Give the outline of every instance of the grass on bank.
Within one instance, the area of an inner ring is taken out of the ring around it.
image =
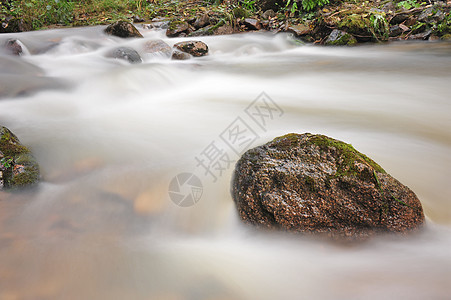
[[[45,28],[57,25],[70,26],[80,26],[106,24],[119,20],[131,19],[137,17],[148,20],[158,16],[163,17],[187,19],[205,11],[211,11],[225,18],[236,7],[244,8],[251,15],[256,15],[258,11],[256,0],[173,0],[167,1],[157,0],[36,0],[1,0],[0,20],[8,16],[23,19],[29,23],[34,30]],[[280,0],[279,18],[284,18],[308,12],[329,3],[329,0]]]

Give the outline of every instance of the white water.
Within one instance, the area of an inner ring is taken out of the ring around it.
[[[102,27],[16,34],[32,54],[12,59],[0,54],[0,74],[3,99],[0,99],[0,124],[8,127],[33,151],[41,166],[43,180],[37,189],[19,194],[0,193],[0,299],[445,299],[449,297],[451,280],[451,87],[451,44],[445,43],[397,44],[348,48],[328,48],[298,45],[283,35],[252,34],[201,38],[211,49],[208,57],[179,62],[143,54],[142,49],[144,41],[161,38],[171,45],[183,39],[167,39],[159,32],[141,30],[146,39],[123,40],[102,35]],[[410,237],[382,237],[362,244],[343,246],[296,236],[272,235],[254,231],[239,222],[229,190],[233,165],[215,182],[196,165],[196,159],[213,142],[235,160],[239,157],[221,141],[220,136],[238,116],[260,136],[252,145],[257,145],[289,132],[322,133],[353,144],[357,149],[373,158],[395,177],[414,191],[422,201],[428,221],[424,232]],[[195,173],[201,180],[204,188],[202,197],[196,205],[186,208],[177,207],[168,197],[168,184],[180,172]],[[268,119],[263,131],[244,111],[264,91],[285,113]],[[144,64],[135,65],[105,57],[105,52],[119,45],[131,46],[143,55]],[[19,93],[37,86],[36,93]],[[1,35],[0,44],[13,35]]]

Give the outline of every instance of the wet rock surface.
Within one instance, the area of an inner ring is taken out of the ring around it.
[[[133,64],[137,64],[142,62],[142,59],[137,51],[131,48],[127,47],[119,47],[114,49],[109,53],[106,56],[118,59],[122,59],[127,61]]]
[[[192,56],[189,54],[185,52],[180,51],[176,49],[176,50],[173,51],[172,56],[171,55],[172,60],[187,60],[191,58]]]
[[[190,33],[190,26],[187,22],[175,20],[170,22],[168,27],[166,31],[166,35],[169,37],[185,36]]]
[[[245,18],[242,23],[243,23],[244,26],[250,30],[260,30],[262,27],[260,21],[256,19],[252,18]]]
[[[0,190],[5,189],[15,189],[30,186],[37,183],[40,177],[39,168],[38,164],[32,155],[29,149],[21,144],[18,138],[6,127],[0,126]]]
[[[175,43],[174,48],[175,48],[180,51],[187,53],[195,57],[197,57],[204,56],[208,54],[208,46],[204,43],[201,41],[187,41],[183,42]]]
[[[16,56],[21,56],[23,53],[23,49],[20,41],[16,39],[9,39],[5,42],[4,47],[7,53]]]
[[[337,46],[342,45],[353,45],[357,43],[357,41],[353,36],[346,32],[335,29],[331,33],[325,42],[325,45],[333,45]]]
[[[143,48],[144,52],[155,56],[166,57],[170,57],[172,52],[172,48],[162,40],[153,40],[145,43]]]
[[[237,163],[232,184],[232,195],[241,218],[244,222],[268,229],[278,229],[294,232],[324,235],[335,238],[365,238],[374,234],[390,232],[405,233],[421,226],[425,220],[421,204],[413,192],[383,170],[379,165],[363,154],[354,149],[351,145],[325,136],[307,134],[290,134],[277,138],[266,144],[247,151]]]
[[[139,31],[137,30],[135,26],[128,22],[124,21],[118,21],[110,25],[105,29],[105,33],[111,35],[123,38],[141,38],[143,37]]]

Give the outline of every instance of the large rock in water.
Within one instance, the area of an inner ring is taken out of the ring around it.
[[[362,238],[380,232],[405,232],[419,227],[425,221],[421,203],[413,192],[384,171],[378,164],[346,143],[324,136],[307,134],[290,134],[277,138],[266,144],[247,151],[237,163],[232,184],[232,195],[242,220],[260,227],[285,230],[293,232],[316,233],[333,237]]]
[[[6,127],[0,126],[0,190],[5,189],[13,189],[20,188],[32,185],[38,182],[40,177],[39,166],[28,148],[22,145],[17,137],[8,129]]]

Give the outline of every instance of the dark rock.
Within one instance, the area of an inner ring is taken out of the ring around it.
[[[188,36],[193,37],[201,36],[218,35],[230,34],[234,33],[234,31],[233,27],[227,24],[224,20],[220,20],[219,22],[214,25],[209,25],[205,27],[199,29],[195,31],[190,33]]]
[[[247,151],[237,162],[232,183],[232,195],[241,218],[244,222],[268,229],[280,229],[293,232],[312,233],[339,238],[364,238],[376,233],[391,232],[405,233],[421,226],[425,222],[421,203],[413,192],[388,174],[375,162],[346,143],[321,135],[307,134],[290,134],[277,138],[266,144]]]
[[[193,32],[189,34],[189,37],[193,37],[204,36],[214,35],[215,30],[215,26],[213,25],[208,25]]]
[[[154,54],[170,57],[171,55],[172,50],[170,46],[163,41],[161,40],[153,40],[151,41],[147,41],[144,45],[144,52]]]
[[[148,24],[144,24],[141,26],[145,29],[165,29],[169,28],[169,25],[170,21],[166,21],[168,20],[164,21],[154,21]]]
[[[384,11],[386,13],[392,12],[396,10],[396,8],[393,2],[389,1],[391,2],[389,2],[384,5],[383,4],[382,11]]]
[[[23,19],[17,18],[6,18],[2,23],[0,27],[0,33],[11,33],[22,32],[31,31],[33,28],[31,23]]]
[[[287,32],[290,32],[294,34],[295,36],[300,37],[304,36],[311,33],[311,28],[307,25],[303,24],[299,24],[297,25],[289,25],[286,29]]]
[[[427,22],[433,14],[433,7],[430,7],[423,10],[418,17],[418,21],[421,22]]]
[[[261,29],[261,25],[259,20],[251,18],[245,18],[243,21],[243,25],[244,25],[250,30],[259,30]]]
[[[210,19],[208,15],[206,14],[200,15],[202,16],[197,17],[193,24],[193,26],[197,29],[204,27],[210,24]]]
[[[429,29],[425,31],[417,34],[410,35],[408,38],[410,40],[427,40],[431,34],[433,30]]]
[[[186,41],[184,42],[180,42],[175,44],[174,47],[180,51],[190,54],[195,57],[197,57],[204,56],[208,54],[208,46],[204,43],[200,41]]]
[[[325,45],[331,45],[335,46],[348,45],[348,46],[353,45],[357,43],[357,40],[350,34],[346,32],[338,30],[339,29],[334,29],[330,34],[325,42]]]
[[[135,26],[128,22],[124,21],[118,21],[110,25],[105,29],[105,33],[111,35],[123,38],[131,38],[136,37],[141,38],[143,37],[139,31],[135,28]]]
[[[188,23],[184,21],[174,20],[169,23],[169,26],[166,32],[166,34],[168,37],[172,37],[181,36],[182,33],[187,34],[189,30],[189,25]]]
[[[416,24],[417,22],[417,17],[415,16],[409,16],[405,21],[403,24],[406,26],[412,26]]]
[[[141,63],[142,61],[141,57],[140,56],[137,51],[131,48],[125,47],[119,47],[114,49],[109,53],[106,55],[109,57],[126,60],[131,63],[134,64]]]
[[[235,19],[239,19],[246,18],[250,16],[250,13],[246,10],[243,8],[239,7],[235,7],[232,11],[233,16]]]
[[[9,54],[17,56],[21,56],[23,53],[23,49],[20,41],[16,39],[8,39],[5,43],[4,47]]]
[[[403,30],[400,26],[396,25],[390,27],[390,31],[389,35],[390,37],[394,37],[399,35],[403,33],[404,32]]]
[[[134,17],[133,15],[133,22],[136,23],[140,23],[145,21],[145,19],[139,16],[135,15]]]
[[[415,26],[413,30],[412,29],[412,34],[415,34],[420,33],[426,30],[427,26],[426,24],[422,23],[420,23],[419,26]]]
[[[262,14],[262,18],[266,20],[272,18],[274,18],[276,15],[274,11],[275,10],[269,9],[267,10]]]
[[[192,56],[189,54],[188,53],[177,50],[174,50],[172,54],[172,59],[175,60],[187,60],[191,58]]]
[[[277,0],[258,0],[254,3],[256,7],[261,9],[261,11],[266,11],[272,9],[270,10],[276,11],[280,8],[279,3],[281,1]],[[280,4],[282,4],[281,2]]]
[[[29,149],[21,144],[18,138],[8,129],[6,127],[0,126],[0,189],[15,189],[30,186],[37,183],[40,178],[39,166]]]
[[[421,22],[429,23],[434,22],[440,22],[444,20],[446,16],[444,12],[436,6],[432,7],[429,7],[423,10],[418,17],[418,21]]]
[[[214,35],[224,35],[233,34],[235,32],[233,27],[227,24],[225,25],[223,25],[214,29],[213,32]]]
[[[392,25],[396,25],[401,23],[408,19],[410,15],[406,13],[400,13],[396,14],[391,18],[389,23]]]

